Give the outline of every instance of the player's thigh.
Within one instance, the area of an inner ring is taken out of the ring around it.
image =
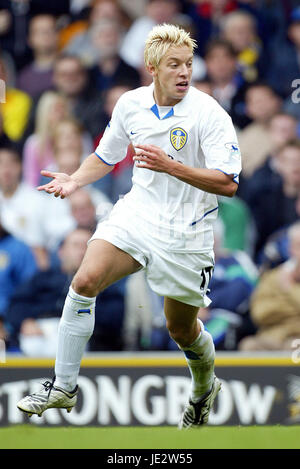
[[[184,332],[184,331],[188,332],[196,327],[198,330],[197,323],[197,316],[199,311],[199,307],[194,306],[186,304],[174,299],[165,296],[164,301],[164,312],[166,319],[166,323],[167,327],[171,333],[179,331]]]
[[[139,270],[143,266],[131,256],[107,241],[100,239],[95,239],[89,243],[83,260],[73,280],[72,285],[76,292],[80,294],[92,295],[96,295],[113,283],[122,278]]]

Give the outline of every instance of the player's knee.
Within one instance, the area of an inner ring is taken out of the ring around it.
[[[170,337],[181,347],[185,347],[190,345],[192,341],[193,333],[193,331],[191,327],[184,325],[179,325],[167,322],[167,328],[169,332]]]
[[[98,277],[91,272],[92,273],[77,273],[73,279],[72,283],[72,287],[79,295],[91,297],[97,296],[99,292],[99,281]]]

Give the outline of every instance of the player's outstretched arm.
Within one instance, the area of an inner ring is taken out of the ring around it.
[[[41,186],[37,187],[37,190],[46,192],[62,199],[69,196],[79,188],[95,181],[103,177],[111,171],[115,167],[104,163],[93,153],[87,157],[76,172],[71,175],[66,175],[68,174],[42,170],[41,174],[52,179],[50,182]]]

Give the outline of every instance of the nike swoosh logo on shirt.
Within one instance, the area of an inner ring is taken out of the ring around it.
[[[130,131],[131,135],[137,134],[137,132],[135,132],[131,131],[131,133]]]

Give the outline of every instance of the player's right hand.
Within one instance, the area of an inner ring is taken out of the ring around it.
[[[55,197],[60,197],[62,200],[70,195],[78,189],[78,183],[72,179],[72,177],[64,173],[50,172],[52,171],[42,170],[40,175],[48,177],[53,179],[48,183],[37,187],[37,190],[46,192],[50,194],[54,194]]]

